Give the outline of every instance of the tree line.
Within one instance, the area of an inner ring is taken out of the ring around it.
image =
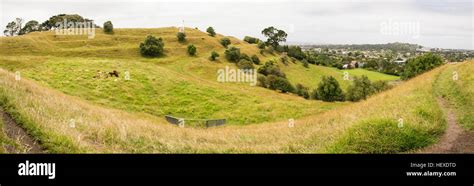
[[[51,17],[47,20],[41,23],[36,20],[31,20],[27,22],[23,25],[24,21],[25,20],[21,18],[17,18],[11,22],[7,23],[4,33],[5,36],[15,36],[27,34],[31,32],[44,31],[48,31],[53,29],[58,28],[58,25],[62,25],[66,28],[76,27],[78,24],[75,23],[93,22],[93,20],[85,18],[77,14],[59,14]],[[111,21],[104,22],[104,32],[109,34],[113,33],[113,26]],[[67,20],[68,25],[57,24],[62,23]],[[93,27],[100,28],[98,25],[94,24]]]

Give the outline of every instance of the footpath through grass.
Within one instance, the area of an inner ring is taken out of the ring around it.
[[[445,98],[454,108],[456,115],[458,123],[464,128],[470,130],[474,130],[474,61],[452,64],[447,65],[447,67],[437,78],[435,85],[435,90],[436,94]]]

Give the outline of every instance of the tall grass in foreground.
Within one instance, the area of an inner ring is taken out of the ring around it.
[[[228,126],[206,129],[181,128],[168,124],[161,119],[145,114],[132,114],[120,110],[104,108],[75,97],[65,95],[57,91],[42,87],[25,78],[16,82],[13,74],[0,69],[0,88],[1,104],[33,136],[50,152],[64,153],[85,152],[92,152],[171,153],[280,153],[373,152],[390,153],[407,151],[434,142],[445,127],[445,121],[433,95],[432,85],[436,76],[446,66],[443,66],[412,79],[388,91],[376,95],[366,100],[323,113],[296,120],[293,128],[288,128],[288,121],[276,122],[245,126]],[[422,133],[422,137],[412,138],[417,141],[414,145],[410,143],[407,147],[405,139],[387,143],[386,134],[392,135],[397,139]],[[393,132],[393,126],[401,117],[405,123],[402,132]],[[71,120],[75,121],[75,127],[69,126]],[[353,139],[351,135],[358,135]]]

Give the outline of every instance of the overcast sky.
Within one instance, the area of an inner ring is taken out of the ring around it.
[[[246,35],[256,36],[262,38],[261,30],[269,25],[285,30],[288,34],[288,41],[292,43],[341,44],[385,43],[392,42],[406,42],[419,44],[430,47],[474,49],[473,8],[473,0],[357,0],[353,1],[345,0],[278,0],[274,1],[266,0],[215,0],[211,1],[181,0],[176,1],[164,0],[139,0],[135,1],[87,0],[0,0],[0,26],[3,30],[7,22],[11,21],[16,17],[20,17],[26,20],[37,20],[41,23],[53,15],[62,13],[73,14],[78,14],[94,20],[96,24],[101,25],[107,20],[111,20],[116,28],[149,28],[171,26],[180,26],[183,19],[186,27],[197,27],[202,30],[212,25],[216,32],[241,38]]]

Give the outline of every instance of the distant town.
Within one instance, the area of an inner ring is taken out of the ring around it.
[[[430,48],[415,44],[403,43],[389,43],[387,44],[372,44],[350,45],[313,45],[307,44],[299,45],[305,53],[313,58],[315,64],[334,67],[341,69],[362,68],[395,75],[400,75],[403,65],[410,59],[426,53],[432,53],[437,54],[443,58],[445,62],[460,62],[470,58],[474,58],[474,50],[454,49]]]

